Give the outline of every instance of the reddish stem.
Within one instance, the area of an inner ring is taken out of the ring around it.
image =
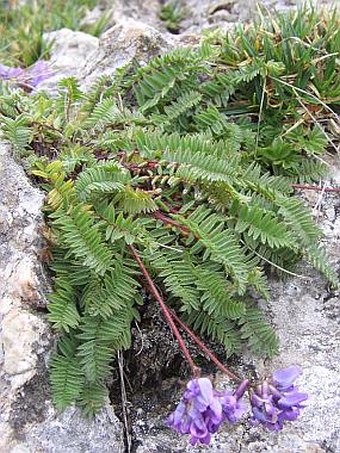
[[[291,184],[292,187],[299,189],[310,190],[328,192],[340,192],[340,187],[332,188],[334,187],[322,187],[314,185],[306,184]]]
[[[168,323],[172,330],[192,370],[193,376],[197,378],[200,376],[200,369],[194,362],[187,348],[181,335],[176,326],[170,313],[168,308],[162,298],[145,266],[133,245],[131,244],[129,247],[144,276],[147,282],[151,292],[160,306]]]
[[[175,220],[169,217],[162,213],[158,210],[159,211],[154,211],[152,214],[155,218],[162,221],[163,223],[168,224],[174,226],[178,228],[182,231],[187,234],[191,233],[190,229],[184,225],[181,224]]]
[[[242,381],[242,379],[228,369],[221,363],[217,357],[204,343],[181,319],[177,316],[173,310],[169,309],[171,315],[176,322],[180,325],[182,329],[186,331],[187,333],[206,354],[215,364],[221,371],[227,375],[232,379],[238,381]]]

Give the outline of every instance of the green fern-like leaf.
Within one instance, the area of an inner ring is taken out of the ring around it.
[[[94,416],[102,407],[104,403],[106,398],[108,398],[108,392],[107,388],[105,384],[101,382],[86,382],[86,384],[82,386],[82,390],[77,401],[79,405],[83,410],[83,414],[88,417]]]
[[[190,110],[200,102],[203,96],[199,93],[194,91],[182,94],[177,100],[173,102],[168,106],[164,108],[164,115],[153,115],[152,118],[153,122],[157,125],[163,127],[170,125],[184,113]]]
[[[239,330],[235,327],[237,326],[234,321],[218,320],[208,315],[205,311],[199,311],[191,312],[186,321],[197,331],[201,333],[201,335],[207,335],[213,339],[221,343],[225,348],[227,356],[230,356],[235,353],[239,352],[242,346],[242,339]]]
[[[228,284],[223,274],[206,268],[202,266],[195,269],[197,277],[196,287],[203,292],[201,298],[202,308],[208,315],[213,317],[217,320],[227,319],[232,320],[240,318],[243,314],[245,310],[245,306],[243,302],[233,298],[233,290],[232,285]]]
[[[126,333],[130,331],[130,324],[133,318],[133,312],[127,308],[126,310],[121,310],[114,316],[104,319],[99,316],[84,317],[82,321],[81,330],[78,336],[82,343],[78,346],[77,354],[80,360],[80,365],[87,380],[93,383],[102,381],[111,372],[112,354],[126,345]]]
[[[291,246],[294,242],[289,232],[285,226],[273,212],[267,211],[261,207],[244,204],[234,203],[230,210],[231,214],[236,216],[237,220],[235,227],[235,230],[240,233],[246,232],[250,236],[256,241],[258,240],[263,244],[267,244],[272,248],[278,248]]]
[[[85,201],[89,199],[93,195],[120,192],[124,190],[126,184],[130,179],[129,173],[115,162],[107,162],[87,169],[80,174],[75,185],[75,190],[80,200]]]
[[[50,216],[54,219],[53,225],[61,231],[61,237],[64,245],[69,247],[77,258],[81,260],[84,265],[89,267],[97,272],[101,275],[105,273],[111,265],[112,253],[110,249],[105,244],[98,229],[98,224],[94,224],[94,219],[90,212],[86,210],[82,204],[78,204],[67,211],[60,209]]]
[[[240,321],[242,338],[247,340],[250,347],[256,354],[272,356],[277,354],[279,342],[278,338],[272,326],[271,326],[265,321],[264,321],[262,312],[256,308],[248,308],[245,314]]]
[[[48,306],[50,322],[59,330],[63,330],[67,332],[77,327],[80,321],[80,316],[76,304],[76,295],[75,288],[68,277],[64,276],[56,280],[54,292],[49,297],[49,302]]]
[[[200,308],[199,294],[195,286],[196,276],[195,278],[194,267],[188,254],[186,253],[177,254],[170,251],[164,251],[161,253],[155,254],[152,258],[152,264],[159,272],[159,277],[161,277],[168,292],[173,296],[180,299],[183,305],[182,310],[189,311]]]
[[[334,288],[337,288],[339,285],[339,278],[334,268],[329,264],[327,255],[323,247],[315,245],[311,245],[308,247],[306,247],[306,255],[308,259],[314,267],[324,274],[324,275]]]
[[[92,316],[100,316],[104,318],[109,318],[116,315],[119,311],[131,305],[136,295],[139,284],[131,275],[131,270],[125,266],[120,261],[116,260],[112,271],[107,272],[104,277],[99,278],[94,274],[85,287],[82,299],[86,312]]]
[[[194,211],[189,217],[185,218],[178,216],[175,217],[189,228],[192,233],[199,238],[196,246],[192,249],[194,253],[199,250],[202,245],[205,249],[203,259],[208,258],[224,265],[226,270],[231,276],[240,294],[244,293],[246,289],[247,279],[249,270],[247,264],[247,260],[234,234],[229,230],[224,228],[224,223],[219,216],[202,206]]]
[[[117,202],[119,207],[126,213],[131,214],[145,213],[152,212],[158,209],[158,207],[153,199],[151,194],[144,190],[138,188],[134,189],[131,187],[127,187],[126,189],[115,197],[115,201]]]
[[[279,198],[276,203],[280,206],[279,212],[283,217],[288,226],[289,226],[297,238],[303,245],[308,246],[316,242],[320,237],[321,231],[312,219],[310,210],[305,207],[302,201],[296,198]]]
[[[85,122],[85,126],[90,127],[94,127],[97,129],[99,129],[106,125],[110,124],[114,124],[117,118],[121,113],[116,105],[115,100],[110,97],[107,97],[100,102],[95,105],[92,112]]]
[[[59,342],[58,346],[59,352],[54,355],[50,363],[51,373],[51,382],[54,402],[57,408],[63,409],[76,401],[80,395],[84,384],[84,378],[78,358],[76,357],[77,343],[74,337],[64,337]]]
[[[5,138],[9,140],[12,144],[16,151],[22,153],[28,145],[31,139],[32,133],[31,129],[28,126],[28,120],[27,115],[23,114],[17,116],[13,119],[9,117],[1,116],[2,129],[4,133]]]

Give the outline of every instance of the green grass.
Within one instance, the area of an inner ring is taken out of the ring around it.
[[[0,2],[0,62],[12,65],[30,66],[39,59],[47,57],[49,49],[44,42],[42,38],[43,33],[48,31],[57,30],[65,27],[74,30],[81,30],[98,36],[107,25],[108,17],[105,13],[94,23],[90,25],[82,25],[82,21],[88,11],[99,3],[95,0],[45,0],[41,1],[31,1],[24,5],[15,7],[9,7],[7,2]]]
[[[181,22],[185,16],[184,10],[181,6],[178,0],[170,0],[165,3],[162,7],[160,13],[160,18],[164,23],[165,27],[173,34],[179,33],[180,29]]]

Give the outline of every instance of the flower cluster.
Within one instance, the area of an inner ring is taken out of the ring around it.
[[[167,419],[167,425],[181,434],[190,434],[190,442],[193,446],[198,442],[209,445],[211,438],[211,434],[215,433],[224,421],[234,423],[240,419],[245,410],[245,405],[241,399],[249,385],[249,380],[244,380],[234,392],[227,391],[218,391],[213,388],[211,381],[207,378],[197,378],[189,381],[184,394],[176,409]],[[301,372],[297,365],[274,371],[271,380],[265,380],[253,390],[249,392],[253,415],[251,421],[253,425],[261,424],[270,430],[281,430],[285,421],[295,420],[300,415],[300,409],[304,407],[301,403],[308,398],[308,394],[299,392],[294,382]]]
[[[240,419],[244,411],[244,406],[241,399],[248,385],[248,381],[246,379],[234,393],[227,391],[218,391],[214,390],[211,382],[208,378],[198,378],[188,382],[185,392],[175,411],[168,417],[167,424],[181,434],[191,434],[190,442],[193,446],[198,442],[205,444],[210,444],[211,434],[216,432],[224,421],[235,422]]]
[[[254,425],[262,424],[268,429],[276,431],[281,430],[285,421],[293,421],[300,415],[300,409],[304,407],[301,403],[308,398],[308,394],[299,392],[294,382],[301,372],[297,366],[292,366],[287,368],[278,370],[273,373],[271,381],[266,380],[260,385],[259,385],[251,395],[251,400],[253,416],[251,420]]]
[[[34,88],[35,87],[44,80],[51,77],[52,73],[49,68],[47,62],[40,60],[42,61],[38,61],[29,68],[25,69],[18,67],[12,67],[4,65],[0,63],[0,79],[9,80],[14,82],[22,86],[30,88]]]

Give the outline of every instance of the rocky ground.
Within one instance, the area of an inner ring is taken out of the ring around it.
[[[123,424],[115,414],[121,415],[121,392],[111,391],[112,406],[109,402],[94,420],[84,420],[77,409],[71,408],[61,414],[56,412],[50,401],[47,368],[47,362],[54,342],[46,318],[46,295],[50,288],[48,273],[43,263],[43,193],[31,183],[5,143],[0,143],[0,430],[0,453],[115,453],[128,451]],[[340,451],[340,430],[338,377],[340,366],[339,292],[331,292],[323,279],[307,266],[301,264],[299,272],[307,278],[291,278],[284,282],[272,281],[272,301],[263,308],[277,328],[281,341],[280,353],[271,364],[245,357],[237,365],[240,371],[251,367],[259,372],[296,363],[305,370],[299,384],[311,395],[307,406],[299,420],[279,433],[269,433],[250,427],[246,422],[220,432],[209,447],[188,448],[186,439],[176,436],[164,426],[164,418],[179,396],[174,377],[148,373],[147,359],[161,364],[170,357],[161,357],[163,351],[158,352],[158,358],[150,353],[159,340],[150,337],[150,331],[162,329],[162,320],[152,312],[153,325],[141,329],[135,338],[143,339],[143,351],[137,364],[127,357],[133,388],[127,391],[127,406],[131,413],[130,436],[132,450],[138,453],[202,451],[211,452],[336,453]],[[173,47],[197,42],[197,35],[202,28],[216,26],[229,27],[254,15],[256,6],[250,1],[182,0],[187,13],[181,25],[180,34],[174,35],[167,32],[158,17],[160,1],[116,0],[112,13],[112,27],[99,39],[85,34],[64,29],[49,34],[46,39],[54,39],[51,61],[56,76],[45,83],[45,87],[53,92],[58,78],[76,73],[85,88],[101,73],[110,73],[133,57],[143,60]],[[335,267],[339,270],[340,248],[340,194],[304,193],[311,206],[319,205],[316,212],[325,234],[324,241]],[[331,184],[340,184],[340,160],[334,156],[330,161]],[[172,338],[168,335],[162,340],[172,346],[174,374],[181,373],[181,362]],[[265,0],[266,7],[290,8],[297,2]],[[222,386],[227,382],[220,376],[216,376]],[[108,9],[112,5],[108,0],[102,4]],[[137,372],[139,380],[132,381]]]

